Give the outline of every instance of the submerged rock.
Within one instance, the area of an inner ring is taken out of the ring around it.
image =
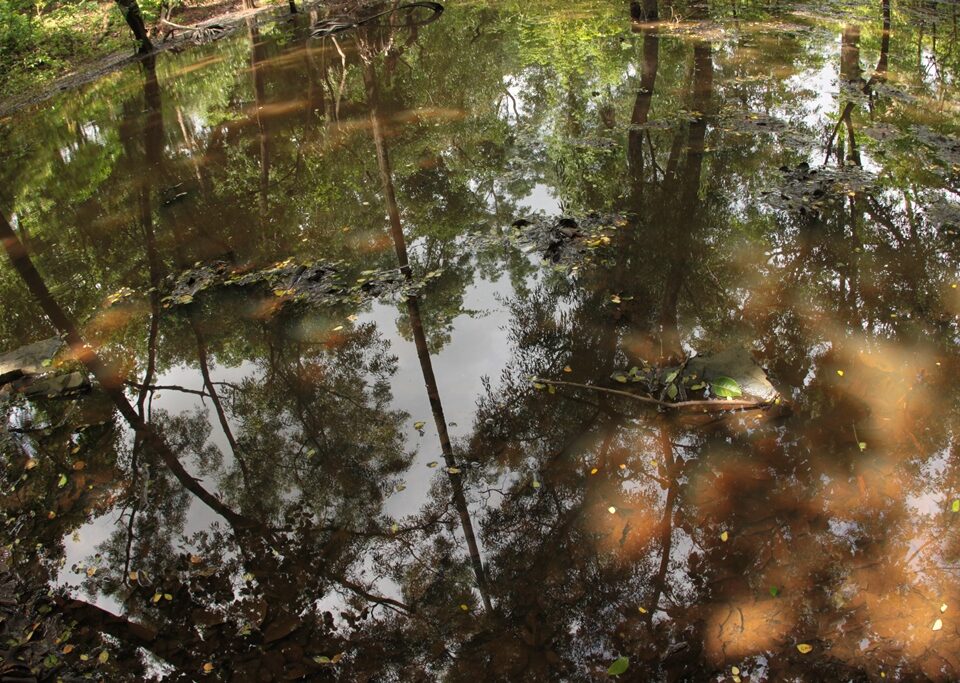
[[[54,337],[29,344],[0,355],[0,398],[17,393],[29,397],[69,397],[89,390],[90,383],[85,373],[77,371],[62,372],[52,367],[52,361],[65,344],[60,338]]]

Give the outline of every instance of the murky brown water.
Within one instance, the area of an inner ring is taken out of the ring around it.
[[[958,54],[954,4],[844,6],[662,6],[660,23],[632,24],[628,4],[450,3],[438,21],[419,27],[405,19],[313,40],[314,16],[249,25],[215,44],[159,56],[0,122],[2,235],[0,351],[21,351],[0,359],[3,411],[2,653],[5,669],[45,680],[377,680],[603,680],[619,657],[630,658],[623,680],[960,680],[960,389]],[[716,412],[719,376],[730,376],[755,407]],[[591,387],[626,391],[665,402],[712,401],[665,408]],[[707,385],[694,354],[720,365]]]

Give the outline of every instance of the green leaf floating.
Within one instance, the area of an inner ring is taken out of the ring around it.
[[[724,376],[714,378],[710,383],[711,390],[715,396],[723,398],[733,398],[742,396],[742,390],[740,386],[734,379]]]
[[[612,676],[618,676],[624,673],[627,669],[629,665],[629,657],[621,656],[611,664],[607,671],[608,674]]]

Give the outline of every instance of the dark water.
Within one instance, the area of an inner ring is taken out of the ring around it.
[[[0,351],[62,335],[59,352],[7,358],[3,381],[2,653],[4,667],[47,680],[570,680],[603,680],[618,657],[629,657],[625,680],[958,680],[960,676],[960,453],[958,449],[960,156],[955,4],[661,6],[659,23],[633,24],[627,3],[450,3],[438,21],[418,27],[408,16],[325,39],[309,39],[311,16],[244,26],[215,44],[164,54],[0,122],[4,257],[0,266]],[[693,355],[754,357],[779,393],[759,408],[725,412],[664,408],[589,388],[545,384],[541,378],[625,390],[660,400],[710,400],[692,379],[679,390],[631,380],[665,375]]]

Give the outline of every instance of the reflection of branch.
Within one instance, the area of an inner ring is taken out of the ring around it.
[[[564,386],[591,390],[626,397],[647,404],[669,409],[681,410],[686,409],[704,409],[705,412],[710,411],[744,410],[755,409],[765,409],[773,404],[769,401],[733,400],[697,400],[673,402],[663,401],[651,397],[643,396],[624,391],[577,383],[537,378],[536,382],[549,385]]]
[[[351,591],[369,601],[386,606],[392,606],[400,609],[409,614],[415,613],[415,610],[410,606],[402,602],[388,597],[372,594],[367,591],[360,585],[350,581],[344,577],[340,577],[328,572],[327,577]]]
[[[134,388],[149,392],[166,390],[175,391],[197,395],[203,397],[210,397],[205,391],[190,389],[177,385],[166,385],[144,384],[132,381],[126,381],[125,384]]]

